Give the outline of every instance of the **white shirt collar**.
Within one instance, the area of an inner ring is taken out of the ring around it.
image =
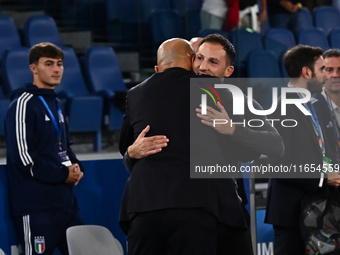
[[[329,98],[331,102],[333,111],[334,110],[336,110],[340,109],[340,107],[337,106],[333,101],[334,100],[331,100],[330,96]],[[327,95],[325,91],[324,92],[324,88],[321,93],[325,98],[327,102]]]

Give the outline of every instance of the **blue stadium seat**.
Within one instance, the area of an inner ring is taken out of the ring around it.
[[[2,73],[3,87],[5,95],[8,95],[12,91],[19,88],[24,87],[25,83],[32,82],[33,80],[32,72],[29,68],[29,58],[28,60],[29,48],[18,48],[16,49],[10,49],[5,51],[2,58]]]
[[[296,45],[296,43],[295,38],[293,34],[289,29],[283,28],[270,28],[265,35],[264,40],[264,45],[265,49],[273,51],[273,52],[278,60],[279,59],[283,57],[282,56],[287,50],[288,49]]]
[[[122,96],[127,90],[125,86],[115,52],[111,47],[101,46],[93,46],[86,51],[83,62],[84,64],[84,72],[90,91],[103,97],[104,99],[104,114],[108,116],[108,126],[109,130],[119,130],[122,124],[123,112],[117,108],[113,102],[115,96]]]
[[[340,13],[338,9],[334,7],[330,6],[322,6],[314,8],[314,14],[313,12],[314,18],[315,26],[321,28],[324,32],[327,37],[334,26],[335,27],[340,26]]]
[[[320,47],[324,50],[330,49],[329,48],[329,44],[326,36],[322,30],[318,28],[306,28],[300,30],[298,36],[298,43],[301,44],[308,45],[316,47]]]
[[[247,63],[247,73],[249,78],[279,78],[281,77],[281,73],[279,69],[279,65],[277,60],[273,52],[272,51],[263,49],[264,50],[255,50],[250,53],[249,56]]]
[[[4,121],[6,116],[7,110],[10,104],[10,100],[8,99],[0,99],[0,136],[4,136],[5,132],[4,127]]]
[[[233,30],[230,35],[230,39],[232,44],[234,45],[236,52],[236,57],[234,65],[235,67],[235,72],[234,72],[237,77],[245,77],[246,75],[246,63],[248,59],[249,54],[254,50],[263,49],[263,46],[260,34],[249,29],[242,29],[240,30]]]
[[[186,9],[189,10],[201,10],[203,2],[203,0],[178,0],[180,1],[184,1],[186,6]]]
[[[254,99],[257,101],[266,109],[270,108],[272,101],[272,88],[277,86],[281,83],[273,79],[267,79],[270,78],[281,78],[281,74],[278,60],[272,52],[268,50],[253,50],[249,55],[247,65],[248,77],[253,79],[250,79],[249,84],[253,87]]]
[[[32,73],[29,68],[28,54],[29,50],[28,48],[17,48],[15,49],[9,49],[5,51],[2,60],[2,83],[0,86],[0,136],[4,136],[4,124],[3,124],[10,101],[8,98],[10,92],[18,88],[23,87],[25,83],[32,81],[33,78]]]
[[[181,16],[185,16],[188,11],[190,12],[193,11],[200,11],[202,6],[202,0],[169,0],[170,6],[170,8],[175,10],[178,11]],[[198,34],[194,35],[197,36],[197,35]]]
[[[183,24],[179,14],[177,11],[168,9],[154,9],[151,13],[151,22],[153,41],[153,45],[156,49],[164,41],[168,39],[178,37],[183,38],[184,36]]]
[[[53,18],[49,16],[45,15],[39,15],[37,16],[31,16],[25,23],[23,31],[24,46],[31,47],[36,44],[42,42],[50,42],[55,44],[60,47],[63,46],[59,35],[58,28]]]
[[[157,48],[154,43],[152,28],[152,22],[151,15],[154,10],[159,9],[163,9],[172,10],[171,7],[170,0],[161,0],[163,1],[155,0],[139,0],[137,8],[138,12],[138,43],[139,51],[141,54],[141,61],[152,61],[153,64],[155,60],[155,48]],[[159,24],[162,25],[164,24]]]
[[[138,35],[139,37],[138,29],[141,29],[141,27],[138,23],[139,16],[138,9],[139,6],[137,5],[135,0],[107,0],[107,6],[106,10],[107,18],[107,29],[108,41],[116,43],[115,47],[124,50],[137,50],[139,41]]]
[[[184,0],[169,0],[170,9],[176,10],[182,18],[183,17],[185,16],[186,8],[186,1]]]
[[[293,32],[295,36],[297,36],[300,29],[309,28],[314,27],[313,18],[312,14],[311,13],[308,8],[304,7],[302,7],[294,14],[281,14],[284,15],[280,17],[280,13],[278,16],[274,15],[273,16],[273,21],[275,21],[274,24],[277,23],[275,27],[284,27],[289,29]]]
[[[200,9],[197,10],[193,9],[187,9],[185,13],[184,19],[185,23],[185,34],[186,38],[190,39],[197,36],[201,28]]]
[[[336,27],[334,27],[330,32],[328,37],[330,46],[331,48],[335,48],[340,49],[340,26]]]
[[[10,100],[4,96],[1,84],[0,85],[0,136],[4,136],[4,121],[6,116],[7,110],[10,104]]]
[[[4,16],[0,16],[0,57],[1,57],[6,49],[17,48],[21,47],[21,43],[19,34],[15,24],[12,18]]]
[[[140,6],[140,10],[141,18],[142,22],[150,22],[150,17],[152,13],[155,9],[171,9],[171,5],[170,0],[161,0],[163,1],[155,0],[140,0],[139,2]]]
[[[91,26],[91,22],[93,22],[93,18],[91,11],[92,4],[96,4],[97,0],[64,0],[62,1],[50,1],[53,2],[60,2],[61,14],[61,21],[64,27],[68,27],[69,29],[78,30],[89,30]]]
[[[281,76],[284,78],[289,78],[287,72],[285,68],[283,59],[282,58],[279,62],[280,72],[281,70]]]
[[[90,94],[87,89],[76,54],[72,48],[63,47],[64,55],[64,74],[61,83],[57,86],[56,91],[61,98],[65,101],[65,111],[68,119],[69,129],[70,132],[94,132],[94,150],[98,151],[101,150],[101,129],[103,105],[103,101],[101,97]]]
[[[210,34],[219,34],[223,36],[228,39],[229,37],[227,32],[223,30],[215,29],[203,29],[199,31],[198,36],[201,37],[205,37]]]
[[[310,28],[314,27],[313,18],[312,14],[310,12],[306,7],[303,7],[299,9],[298,13],[298,17],[299,23],[296,29],[297,34],[299,30],[302,29],[306,28]]]

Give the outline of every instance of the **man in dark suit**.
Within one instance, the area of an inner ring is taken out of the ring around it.
[[[268,194],[268,199],[265,222],[273,224],[275,236],[274,245],[274,253],[277,255],[285,254],[289,255],[298,254],[304,254],[305,246],[299,229],[300,219],[300,209],[301,201],[324,191],[327,185],[334,185],[334,183],[339,183],[339,179],[335,182],[332,175],[325,176],[322,171],[314,173],[314,178],[309,178],[307,170],[304,178],[288,179],[271,179],[269,183]],[[327,156],[325,150],[325,142],[322,135],[322,131],[315,115],[312,110],[310,102],[303,105],[311,114],[310,116],[305,114],[293,104],[288,104],[285,117],[281,115],[281,98],[278,103],[278,110],[273,114],[272,119],[293,119],[297,121],[296,127],[283,127],[281,124],[276,127],[284,140],[285,150],[284,157],[279,159],[273,159],[272,165],[295,166],[299,172],[299,166],[310,168],[313,163],[315,167],[323,167],[325,157]],[[324,62],[321,48],[299,45],[287,51],[284,57],[284,62],[287,73],[290,78],[290,82],[287,86],[308,89],[311,93],[320,92],[325,79]],[[304,96],[297,93],[291,96],[297,99]]]
[[[134,163],[123,197],[120,216],[120,223],[127,236],[129,254],[216,254],[218,250],[218,232],[221,225],[229,234],[228,242],[231,254],[252,254],[250,235],[244,213],[244,208],[236,191],[237,187],[233,179],[190,179],[190,120],[190,114],[195,114],[195,106],[190,106],[190,79],[194,74],[191,70],[191,63],[194,53],[189,43],[182,39],[172,39],[163,43],[158,50],[158,66],[154,75],[128,92],[127,101],[127,109],[120,135],[120,152],[124,154],[143,130],[147,127],[148,135],[166,134],[166,138],[159,136],[163,140],[160,153],[153,154],[138,160]],[[244,148],[227,136],[217,133],[209,127],[202,125],[196,125],[205,135],[211,133],[214,141],[204,144],[199,142],[202,137],[197,137],[195,144],[202,147],[204,154],[211,155],[211,146],[216,146],[223,139],[221,151],[216,157],[226,163],[238,165],[241,156],[248,161],[260,155]],[[221,93],[222,100],[230,101],[230,95]],[[195,118],[199,124],[199,119]]]
[[[340,162],[340,131],[339,127],[340,119],[340,85],[339,81],[340,73],[340,49],[330,49],[323,53],[325,61],[325,71],[327,76],[327,80],[324,85],[323,92],[314,94],[312,102],[314,106],[320,122],[320,124],[323,128],[327,139],[326,144],[326,150],[328,149],[330,152],[330,157],[332,160],[332,162]]]

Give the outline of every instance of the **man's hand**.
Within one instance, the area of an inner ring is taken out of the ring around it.
[[[80,169],[79,165],[76,163],[77,164],[73,164],[67,168],[69,168],[69,173],[68,177],[65,182],[65,183],[70,184],[74,183],[75,187],[83,177],[83,173]]]
[[[327,184],[331,186],[338,187],[340,186],[340,173],[336,172],[329,172],[327,175]]]
[[[267,18],[267,10],[265,9],[261,9],[263,10],[259,13],[258,18],[259,21],[261,25],[264,24]]]
[[[150,128],[149,124],[139,135],[135,141],[132,145],[128,147],[128,153],[130,158],[139,159],[143,158],[150,155],[155,154],[163,150],[161,149],[165,147],[166,147],[169,140],[166,136],[162,135],[157,135],[149,137],[145,137],[145,136],[150,129]]]
[[[220,103],[221,102],[217,102],[217,107],[219,108],[219,112],[213,108],[209,106],[207,106],[207,114],[202,116],[202,112],[201,108],[196,108],[197,116],[198,117],[200,118],[202,123],[208,126],[212,127],[217,131],[222,134],[233,135],[235,131],[236,126],[235,125],[231,125],[229,116],[225,109]],[[216,120],[225,120],[228,122],[225,124],[218,124],[216,123],[221,123]]]
[[[292,2],[285,0],[281,0],[280,3],[281,6],[291,13],[295,13],[300,9],[300,5],[298,4],[293,4]]]

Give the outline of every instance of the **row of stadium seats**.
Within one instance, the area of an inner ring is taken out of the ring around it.
[[[24,27],[18,29],[15,24],[12,18],[7,16],[0,16],[0,57],[6,49],[24,47],[30,47],[39,42],[44,41],[48,41],[53,43],[59,46],[63,46],[61,40],[59,36],[58,28],[53,18],[49,16],[45,15],[41,15],[37,16],[33,16],[28,19],[27,20]]]
[[[250,52],[255,49],[267,49],[272,50],[277,57],[281,57],[282,53],[292,46],[298,43],[321,47],[325,50],[332,48],[340,48],[340,26],[335,26],[329,31],[328,39],[320,28],[312,27],[307,27],[299,29],[299,34],[295,38],[293,33],[287,29],[270,28],[262,39],[258,33],[247,30],[234,30],[229,35],[223,31],[201,31],[198,35],[203,37],[207,34],[217,32],[230,39],[238,52],[236,62],[240,71],[235,74],[240,77],[245,77],[245,61]],[[33,16],[28,19],[24,27],[20,33],[11,18],[4,16],[0,16],[0,56],[5,49],[23,46],[30,47],[38,42],[45,41],[52,42],[59,46],[63,46],[59,36],[58,28],[53,18],[46,15],[40,16]],[[161,42],[169,38],[176,37],[185,37],[181,33],[180,24],[175,22],[170,24],[166,19],[166,15],[162,15],[167,12],[167,9],[151,15],[156,19],[152,27],[155,50]],[[332,7],[318,7],[319,10],[331,8]],[[22,35],[22,40],[20,40],[20,34]],[[340,25],[340,19],[338,24]]]

